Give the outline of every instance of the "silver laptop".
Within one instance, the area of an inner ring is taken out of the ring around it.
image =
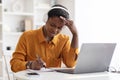
[[[57,69],[56,71],[60,72],[69,73],[75,74],[88,73],[100,72],[104,72],[108,70],[110,64],[114,51],[116,44],[117,43],[83,43],[81,47],[80,52],[78,56],[76,67],[73,69],[68,70],[70,69]]]

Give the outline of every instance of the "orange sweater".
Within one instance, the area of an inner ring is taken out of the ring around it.
[[[31,61],[36,60],[36,54],[40,56],[41,60],[42,58],[45,63],[46,63],[46,67],[61,67],[61,62],[62,60],[64,64],[68,67],[72,67],[76,64],[75,55],[78,54],[78,49],[73,49],[75,48],[70,47],[70,42],[69,37],[62,34],[59,34],[54,37],[52,41],[48,42],[46,40],[43,34],[42,28],[40,28],[40,29],[28,31],[24,32],[20,38],[18,43],[16,47],[16,49],[12,56],[12,58],[10,62],[12,71],[14,72],[18,72],[19,71],[24,70],[26,69],[26,65],[27,61]]]

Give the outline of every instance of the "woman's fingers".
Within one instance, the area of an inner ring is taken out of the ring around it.
[[[43,60],[37,55],[36,54],[37,60],[37,61],[41,66],[42,67],[46,67]]]

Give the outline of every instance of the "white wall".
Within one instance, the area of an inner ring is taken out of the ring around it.
[[[79,43],[81,44],[83,42],[105,42],[109,43],[116,42],[117,44],[114,54],[111,64],[111,66],[113,66],[117,68],[117,70],[119,66],[120,68],[120,28],[119,30],[120,24],[120,0],[74,0],[76,1],[75,4],[75,16],[76,24],[78,28],[79,32]]]

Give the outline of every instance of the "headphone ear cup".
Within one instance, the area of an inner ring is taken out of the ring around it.
[[[44,14],[43,18],[43,22],[45,22],[46,23],[48,19],[48,17],[47,13],[45,14]]]

